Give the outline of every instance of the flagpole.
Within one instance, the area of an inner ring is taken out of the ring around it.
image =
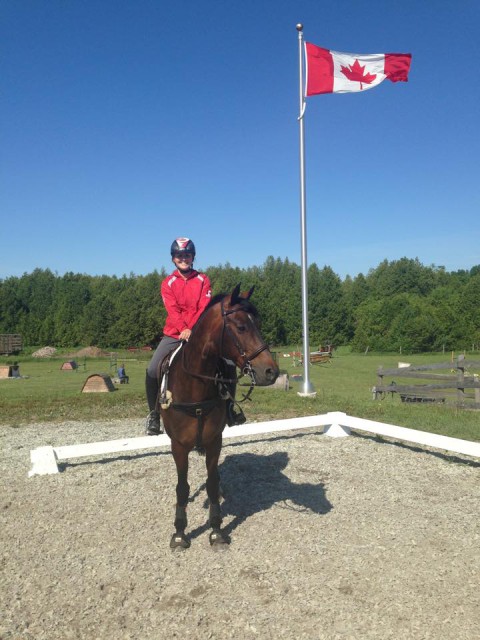
[[[301,228],[301,272],[302,294],[302,316],[303,338],[303,363],[304,371],[302,385],[298,395],[304,397],[313,397],[317,394],[309,378],[309,372],[310,362],[308,314],[307,257],[306,211],[305,154],[304,120],[305,104],[303,74],[303,24],[296,24],[298,35],[299,65],[299,83],[300,113],[298,119],[299,123],[300,151],[300,206]]]

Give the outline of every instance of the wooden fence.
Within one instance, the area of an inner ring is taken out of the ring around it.
[[[13,354],[18,353],[22,350],[23,346],[22,341],[22,336],[19,334],[0,334],[0,354],[5,355],[9,355]]]
[[[383,398],[386,393],[398,393],[403,402],[437,402],[454,404],[463,408],[480,409],[480,378],[478,373],[480,369],[480,361],[466,360],[464,356],[460,355],[454,361],[427,365],[405,365],[392,369],[385,369],[381,366],[377,371],[377,384],[372,390],[375,399]],[[416,379],[410,384],[401,384],[397,383],[397,378],[405,378]],[[384,379],[388,377],[393,378],[388,384]],[[429,380],[424,384],[422,380]]]
[[[313,352],[310,352],[310,363],[315,364],[330,363],[333,355],[333,346],[327,351],[322,351],[321,348],[317,351]],[[297,352],[292,352],[288,355],[293,357],[293,365],[294,367],[303,365],[303,353],[299,351]]]

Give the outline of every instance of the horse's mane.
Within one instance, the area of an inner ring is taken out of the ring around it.
[[[204,311],[204,312],[208,310],[209,308],[222,301],[227,295],[228,294],[223,293],[219,293],[212,298],[206,307]]]
[[[255,318],[258,318],[258,312],[255,306],[247,299],[242,298],[238,298],[236,304],[239,304],[245,312],[252,314]],[[210,301],[207,306],[204,310],[198,320],[200,320],[211,307],[219,303],[226,297],[230,294],[221,293],[214,296]]]

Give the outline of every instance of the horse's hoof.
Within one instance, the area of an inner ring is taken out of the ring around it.
[[[177,533],[172,536],[170,543],[170,548],[174,550],[175,549],[186,549],[190,547],[190,542],[184,534],[179,534]]]
[[[218,547],[229,544],[229,540],[227,536],[225,536],[220,530],[216,530],[211,532],[209,537],[210,545],[217,547]]]

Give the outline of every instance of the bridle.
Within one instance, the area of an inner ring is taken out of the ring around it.
[[[241,401],[248,399],[251,394],[256,383],[254,370],[251,363],[259,354],[268,349],[268,345],[263,340],[259,347],[249,354],[247,354],[237,337],[230,327],[229,316],[244,310],[240,308],[236,309],[225,310],[224,301],[222,298],[221,303],[221,312],[223,323],[220,341],[219,359],[224,358],[223,353],[223,349],[225,334],[228,333],[240,355],[243,360],[242,364],[239,368],[241,369],[241,376],[234,379],[195,373],[188,371],[185,364],[185,349],[182,355],[182,366],[185,372],[190,375],[198,378],[216,381],[222,383],[237,383],[240,378],[247,375],[250,377],[250,389]],[[251,316],[247,312],[247,315],[253,324]],[[239,385],[243,387],[248,385]]]
[[[223,346],[225,333],[229,334],[235,346],[243,359],[243,362],[241,367],[242,375],[249,375],[255,385],[255,375],[251,363],[259,354],[268,349],[268,345],[266,343],[262,342],[258,348],[250,354],[247,355],[244,350],[237,337],[230,327],[228,317],[236,313],[241,311],[241,309],[235,309],[225,310],[223,299],[221,302],[221,308],[223,323],[221,342],[221,353]],[[250,314],[247,313],[249,320],[254,324]]]

